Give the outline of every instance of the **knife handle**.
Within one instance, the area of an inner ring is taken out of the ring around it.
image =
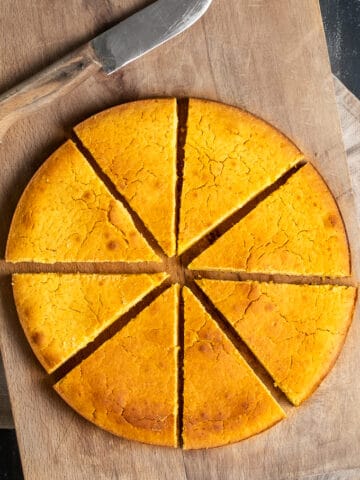
[[[0,141],[10,126],[19,119],[49,104],[63,95],[69,92],[90,76],[100,70],[101,65],[98,61],[94,51],[90,44],[88,43],[59,60],[30,78],[24,81],[0,96]]]

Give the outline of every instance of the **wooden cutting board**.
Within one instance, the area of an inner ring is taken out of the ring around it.
[[[205,97],[241,106],[265,118],[287,134],[310,156],[334,192],[345,220],[352,249],[354,276],[359,279],[360,265],[358,231],[350,183],[347,171],[319,7],[315,0],[214,0],[213,5],[204,19],[188,32],[123,70],[115,76],[107,78],[99,74],[57,103],[14,126],[0,144],[0,253],[3,258],[6,238],[12,214],[22,191],[36,169],[53,149],[65,140],[67,131],[80,120],[110,105],[143,97],[168,95]],[[8,266],[2,261],[0,265],[1,304],[0,308],[1,350],[5,366],[25,478],[30,479],[142,479],[241,480],[358,479],[360,460],[360,381],[356,367],[360,362],[360,329],[358,312],[336,367],[312,398],[298,409],[292,408],[288,419],[263,434],[235,445],[206,451],[186,452],[142,445],[115,437],[91,425],[68,408],[51,389],[49,381],[32,354],[18,323],[12,298]],[[4,90],[127,14],[149,2],[138,0],[116,0],[104,2],[93,0],[70,0],[63,2],[13,0],[1,2],[0,56],[0,90]]]

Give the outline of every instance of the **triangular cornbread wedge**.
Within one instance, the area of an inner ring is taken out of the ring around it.
[[[221,237],[190,264],[191,269],[216,269],[254,272],[328,276],[346,276],[350,274],[350,257],[346,234],[342,219],[335,201],[323,180],[312,165],[308,164],[297,172],[281,187],[264,200],[251,212]]]
[[[188,289],[183,289],[185,325],[184,360],[184,402],[183,425],[183,443],[185,449],[207,448],[224,445],[244,439],[260,432],[270,427],[285,417],[285,413],[272,397],[269,392],[245,361],[240,354],[199,302]]]
[[[298,405],[313,392],[335,363],[345,339],[352,318],[356,296],[356,289],[352,287],[325,285],[312,286],[308,285],[280,284],[252,282],[231,282],[207,280],[200,280],[197,282],[218,309],[234,327],[240,336],[271,375],[279,388],[283,391],[294,405]]]
[[[51,373],[78,351],[89,343],[109,325],[127,311],[166,278],[166,274],[149,274],[118,275],[64,274],[13,274],[13,289],[16,307],[21,324],[32,348],[37,357],[48,373]]]
[[[177,142],[177,108],[176,99],[157,99],[133,102],[121,105],[100,113],[86,120],[75,128],[76,133],[85,146],[91,153],[101,168],[112,181],[119,191],[126,199],[158,241],[160,245],[168,256],[174,256],[176,247],[175,234],[175,194],[177,177],[176,166]]]
[[[190,99],[185,152],[184,172],[181,205],[178,250],[180,254],[259,193],[274,182],[283,174],[301,160],[303,155],[292,142],[270,125],[247,112],[229,106],[202,100]]]
[[[70,140],[49,157],[32,179],[21,197],[13,218],[6,249],[6,260],[11,262],[32,261],[51,263],[70,261],[126,261],[130,262],[147,261],[156,261],[158,258],[135,227],[130,216],[122,204],[114,199],[92,169],[86,160]]]
[[[177,441],[177,367],[178,347],[177,343],[178,315],[178,286],[173,286],[160,296],[120,331],[57,383],[54,388],[70,406],[96,425],[126,438],[148,443],[176,447]]]

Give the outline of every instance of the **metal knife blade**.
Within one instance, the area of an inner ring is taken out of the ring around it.
[[[184,31],[201,18],[211,4],[213,0],[158,0],[121,22],[97,37],[90,42],[103,69],[108,74],[112,73]]]

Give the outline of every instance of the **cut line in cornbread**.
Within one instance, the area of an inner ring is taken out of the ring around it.
[[[112,196],[85,159],[72,142],[68,141],[52,154],[36,173],[25,190],[18,204],[11,225],[6,248],[6,260],[12,262],[30,261],[47,263],[64,262],[119,261],[134,262],[159,260],[135,226],[129,214],[121,203]]]
[[[305,285],[223,281],[203,280],[196,281],[213,303],[232,325],[243,340],[273,378],[276,384],[287,396],[294,405],[299,405],[314,391],[333,366],[341,350],[352,319],[356,297],[356,288],[343,286],[323,285]]]
[[[190,98],[185,149],[184,170],[179,229],[178,253],[181,254],[255,196],[272,184],[301,160],[304,156],[291,141],[269,124],[245,111],[218,103]]]
[[[76,134],[103,171],[107,175],[154,236],[168,256],[174,256],[176,247],[175,230],[175,204],[177,148],[177,104],[175,98],[137,101],[114,107],[87,119],[75,128]]]
[[[165,273],[158,274],[106,275],[82,274],[13,274],[13,289],[16,307],[20,321],[30,344],[35,354],[48,373],[51,373],[77,352],[91,342],[106,328],[132,307],[157,286],[167,277]]]
[[[201,304],[185,286],[183,290],[185,325],[184,357],[183,444],[185,449],[207,448],[224,445],[242,440],[258,433],[272,426],[285,417],[285,413],[230,341],[220,329]]]
[[[334,198],[325,183],[311,164],[307,164],[293,175],[285,184],[266,198],[238,223],[229,230],[190,264],[190,268],[201,270],[219,270],[242,271],[274,274],[278,273],[298,275],[339,276],[350,276],[350,257],[346,233],[342,219]]]
[[[172,286],[155,300],[119,332],[56,384],[54,388],[73,409],[98,426],[123,437],[147,443],[173,447],[177,446],[177,367],[178,345],[177,340],[178,318],[178,304],[179,286]]]

